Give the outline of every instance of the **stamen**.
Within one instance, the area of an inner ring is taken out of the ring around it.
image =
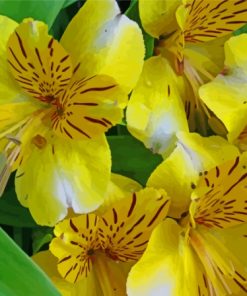
[[[204,84],[203,80],[202,79],[196,70],[190,63],[187,59],[184,59],[184,72],[187,78],[190,83],[194,94],[196,107],[199,108],[200,106],[204,109],[203,110],[208,118],[211,118],[211,116],[207,108],[204,103],[200,99],[198,91],[200,86]]]

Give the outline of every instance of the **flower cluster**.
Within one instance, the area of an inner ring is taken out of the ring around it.
[[[27,18],[19,24],[5,16],[0,16],[0,25],[4,27],[0,39],[0,195],[4,191],[11,173],[15,171],[15,189],[19,203],[28,208],[36,224],[54,227],[54,236],[49,245],[49,249],[36,254],[32,258],[49,276],[62,295],[125,296],[247,295],[247,52],[247,34],[234,35],[247,21],[247,0],[138,0],[138,6],[142,30],[137,23],[121,13],[115,0],[87,0],[71,21],[59,41],[50,35],[47,27],[43,22]],[[146,184],[140,184],[128,177],[112,173],[111,152],[105,133],[114,126],[125,122],[129,132],[155,154],[159,154],[162,160],[149,177]],[[145,50],[143,31],[155,40],[153,55],[144,61]]]

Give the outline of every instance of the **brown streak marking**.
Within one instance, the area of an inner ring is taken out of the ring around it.
[[[107,127],[107,124],[104,122],[98,119],[93,118],[86,116],[84,116],[84,120],[85,119],[90,122],[99,124],[105,126],[103,127]]]
[[[58,260],[58,264],[59,264],[65,261],[70,259],[72,256],[70,255],[66,257],[65,257],[59,261]]]
[[[117,85],[111,85],[111,86],[98,88],[96,87],[97,88],[92,88],[84,90],[85,91],[80,92],[80,94],[83,94],[87,92],[94,91],[103,91],[111,89],[115,87]]]
[[[11,48],[9,46],[9,49],[12,55],[20,67],[25,71],[27,71],[27,70],[20,62]]]
[[[71,123],[67,118],[66,120],[67,124],[73,128],[80,133],[87,137],[87,138],[91,139],[91,137],[86,133],[76,126]]]
[[[130,229],[126,232],[127,235],[133,231],[136,226],[142,222],[145,217],[145,213]]]
[[[78,233],[80,231],[78,229],[73,222],[71,218],[70,220],[70,226],[74,232]]]
[[[116,224],[118,220],[117,212],[116,211],[114,207],[112,210],[113,212],[114,224]]]
[[[25,58],[27,58],[27,57],[23,44],[22,40],[17,32],[15,32],[16,35],[18,39],[19,45],[21,49],[22,53]]]
[[[130,208],[128,212],[127,217],[131,217],[130,216],[132,213],[136,204],[136,195],[137,194],[133,193],[132,198],[132,202]]]
[[[43,66],[43,65],[40,55],[38,48],[35,48],[35,52],[37,56],[41,66]]]
[[[152,219],[147,226],[148,227],[150,227],[154,222],[157,218],[162,210],[166,205],[168,201],[167,199],[158,210]]]
[[[242,176],[241,177],[241,178],[230,187],[223,195],[224,197],[226,195],[236,186],[247,177],[247,173],[246,173]]]

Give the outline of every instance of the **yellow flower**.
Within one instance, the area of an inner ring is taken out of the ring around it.
[[[17,169],[16,178],[16,192],[22,205],[29,208],[36,222],[40,224],[52,225],[66,216],[67,208],[71,207],[76,213],[86,213],[95,209],[102,204],[106,188],[110,178],[110,152],[104,132],[121,120],[124,108],[127,102],[127,95],[136,83],[143,63],[144,47],[141,32],[136,23],[121,15],[117,3],[113,0],[100,1],[88,0],[73,19],[64,32],[60,43],[48,34],[46,24],[26,18],[20,25],[6,17],[0,16],[1,35],[0,40],[0,59],[1,63],[0,80],[0,146],[5,165],[1,164],[0,181],[0,193],[2,193],[11,171]]]
[[[230,38],[225,44],[225,62],[224,71],[220,74],[212,81],[200,88],[199,92],[201,97],[204,102],[217,116],[224,124],[227,130],[227,136],[229,141],[239,145],[242,150],[247,150],[247,139],[246,135],[247,127],[247,86],[246,82],[247,76],[247,60],[246,56],[247,38],[247,34],[242,34],[242,35]]]
[[[166,216],[169,206],[169,199],[163,190],[156,190],[152,188],[147,188],[134,193],[130,193],[129,188],[136,188],[137,186],[134,182],[127,179],[120,178],[115,176],[114,181],[115,185],[110,189],[111,197],[115,202],[107,207],[103,214],[92,213],[78,216],[74,218],[66,219],[56,225],[54,231],[56,238],[53,239],[50,245],[50,250],[36,255],[34,259],[48,274],[63,295],[104,295],[108,296],[115,295],[126,295],[126,283],[127,275],[133,263],[140,258],[145,249],[152,231]],[[128,187],[123,190],[118,188],[117,183]],[[54,256],[58,257],[58,262],[54,261]]]
[[[176,194],[181,197],[182,189],[185,194],[189,193],[190,200],[186,197],[189,202],[181,215],[174,220],[170,218],[158,225],[151,236],[146,251],[138,263],[131,269],[127,283],[127,291],[129,296],[166,295],[240,295],[247,295],[247,269],[246,250],[247,242],[246,238],[247,228],[247,152],[223,163],[218,156],[218,165],[208,170],[202,171],[196,176],[189,166],[183,168],[178,161],[174,161],[177,165],[177,173],[174,177],[175,180],[170,180],[170,186],[162,186],[169,194],[173,184],[173,195],[171,199],[171,205]],[[177,156],[180,155],[180,163],[184,158],[184,164],[186,159],[182,152],[176,152]],[[183,182],[179,175],[186,176]],[[166,179],[166,175],[158,177]],[[190,182],[191,186],[184,190]],[[193,167],[193,161],[189,161]],[[169,165],[171,167],[172,158]]]
[[[148,147],[162,154],[167,154],[176,139],[176,131],[185,131],[189,128],[183,121],[188,120],[190,130],[199,132],[203,135],[207,135],[210,126],[217,134],[225,134],[225,128],[221,123],[202,101],[198,93],[199,87],[206,82],[210,81],[223,70],[223,43],[230,37],[230,33],[243,25],[247,19],[247,1],[197,0],[155,0],[151,1],[139,0],[140,17],[145,30],[154,37],[159,39],[155,51],[159,57],[153,57],[146,61],[139,81],[132,94],[127,111],[127,121],[130,132]]]

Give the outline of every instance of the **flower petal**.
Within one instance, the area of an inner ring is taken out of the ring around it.
[[[8,44],[8,60],[12,74],[17,82],[26,93],[42,101],[49,102],[55,99],[58,95],[68,84],[72,75],[72,67],[69,55],[67,53],[63,48],[52,36],[48,35],[48,27],[43,22],[26,19],[19,25],[9,39]]]
[[[99,237],[102,248],[106,251],[109,256],[115,260],[124,261],[128,261],[137,260],[142,254],[146,247],[149,238],[152,231],[157,224],[165,218],[169,207],[169,199],[166,195],[165,191],[161,190],[159,191],[152,188],[147,188],[135,193],[131,196],[121,200],[115,204],[113,208],[107,211],[101,218],[99,222]]]
[[[175,13],[176,9],[182,2],[182,0],[173,0],[175,1],[165,0],[161,1],[159,0],[155,0],[151,1],[147,0],[139,0],[139,8],[141,21],[144,28],[146,32],[147,32],[152,36],[158,38],[159,36],[167,34],[172,32],[177,25],[176,20]]]
[[[247,124],[247,113],[246,96],[247,88],[246,84],[247,66],[247,61],[244,48],[247,46],[247,33],[240,36],[232,37],[225,45],[225,64],[226,68],[223,74],[219,74],[213,81],[203,86],[198,90],[201,98],[205,103],[216,115],[224,124],[228,131],[228,138],[231,143],[238,138],[241,133],[245,128]]]
[[[102,291],[97,280],[96,275],[92,271],[88,276],[88,277],[81,280],[81,281],[74,284],[68,282],[61,277],[57,270],[57,261],[55,257],[48,251],[43,251],[36,254],[31,258],[46,272],[46,274],[50,277],[54,284],[63,296],[69,296],[84,295],[86,291],[90,291],[90,296],[96,296],[101,295]]]
[[[67,215],[67,208],[71,207],[75,213],[86,213],[95,210],[99,205],[103,203],[104,197],[110,177],[110,151],[107,143],[105,137],[98,137],[91,141],[76,141],[64,140],[41,131],[37,130],[30,138],[27,147],[32,150],[28,159],[23,161],[17,171],[16,178],[16,189],[18,198],[23,206],[29,207],[31,213],[38,224],[45,225],[53,225]],[[31,187],[30,184],[37,184]]]
[[[12,76],[9,70],[9,66],[7,60],[7,46],[8,40],[10,36],[14,31],[18,25],[19,24],[5,16],[0,16],[0,29],[2,33],[1,32],[0,43],[0,61],[1,65],[0,70],[0,104],[5,103],[9,103],[14,100],[19,98],[20,96],[20,90]]]
[[[189,206],[193,189],[196,185],[199,177],[199,172],[209,169],[238,155],[238,151],[236,147],[230,144],[225,140],[220,137],[215,137],[203,138],[197,134],[185,133],[178,133],[178,143],[177,147],[171,155],[157,167],[151,175],[146,185],[156,188],[163,188],[171,198],[171,205],[169,211],[169,216],[177,218],[180,218],[183,213],[188,211]]]
[[[119,85],[124,87],[128,93],[136,83],[143,64],[144,52],[144,46],[141,31],[135,22],[131,21],[126,16],[121,15],[116,1],[112,0],[100,1],[89,0],[83,6],[67,27],[65,32],[60,42],[71,55],[74,65],[78,65],[77,75],[79,78],[84,77],[89,77],[96,74],[104,74],[113,77]]]
[[[143,256],[131,270],[127,282],[127,291],[129,296],[171,295],[178,296],[203,295],[208,296],[210,294],[207,288],[207,280],[204,269],[191,248],[184,240],[180,233],[182,229],[172,219],[166,219],[153,231],[147,248]]]
[[[57,266],[59,272],[62,277],[71,283],[75,283],[88,276],[91,271],[93,263],[93,255],[95,250],[99,248],[99,242],[97,238],[97,231],[98,217],[94,214],[86,214],[88,215],[83,215],[70,219],[66,219],[55,226],[54,232],[56,236],[51,242],[49,248],[53,255],[59,259]]]
[[[238,156],[232,160],[218,166],[209,171],[204,172],[203,176],[200,177],[197,187],[198,190],[205,188],[206,193],[199,197],[193,202],[196,203],[196,208],[194,218],[196,223],[211,228],[211,227],[226,228],[247,222],[247,199],[245,199],[247,192],[247,153],[245,153],[240,157]]]
[[[178,145],[178,146],[171,155],[156,168],[153,172],[148,180],[147,185],[156,188],[164,188],[167,192],[171,199],[171,205],[169,211],[169,216],[177,218],[180,218],[182,214],[187,211],[190,203],[190,197],[192,190],[192,184],[196,183],[198,177],[198,173],[193,164],[189,156],[183,148],[182,146]]]
[[[105,197],[104,202],[96,211],[96,213],[103,214],[107,210],[113,206],[116,202],[124,198],[129,195],[132,195],[133,193],[142,189],[141,185],[135,181],[127,177],[117,174],[113,174],[112,172],[111,177],[111,181],[109,182],[107,191]]]
[[[245,266],[236,258],[235,254],[230,252],[225,244],[221,242],[218,238],[211,234],[208,230],[202,229],[198,230],[196,234],[193,230],[191,233],[191,244],[192,244],[203,263],[208,276],[211,281],[213,286],[215,290],[215,295],[244,295],[247,291],[247,272]],[[210,268],[213,272],[209,272]]]
[[[247,1],[239,1],[225,0],[227,1],[217,0],[212,1],[210,0],[190,0],[186,2],[186,7],[188,11],[188,16],[186,20],[185,29],[185,41],[194,43],[208,41],[212,39],[221,37],[229,33],[234,31],[246,23],[247,5]]]
[[[180,90],[179,85],[181,82],[180,78],[176,75],[167,61],[161,57],[153,57],[145,62],[142,74],[138,83],[131,96],[127,110],[127,118],[128,128],[131,133],[145,144],[149,148],[153,151],[163,154],[168,154],[174,147],[176,140],[175,133],[178,131],[188,131],[188,127],[183,104],[180,95]]]
[[[126,105],[128,98],[125,94],[111,77],[102,75],[97,75],[92,77],[72,82],[59,101],[60,111],[56,110],[54,112],[51,116],[53,130],[59,135],[67,138],[76,139],[90,139],[98,135],[103,133],[113,126],[121,121],[123,114],[123,109]]]

